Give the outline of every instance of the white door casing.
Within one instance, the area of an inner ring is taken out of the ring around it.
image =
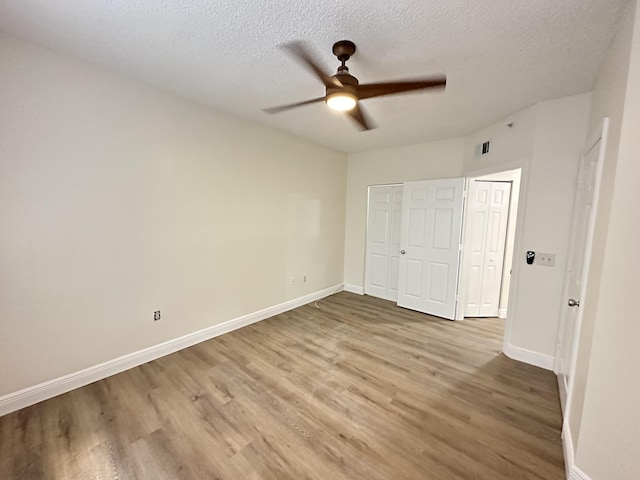
[[[455,317],[460,260],[462,223],[466,181],[463,177],[451,179],[431,180],[404,183],[403,192],[401,232],[401,254],[399,268],[398,301],[399,306],[453,320]]]
[[[468,199],[465,215],[467,224],[465,235],[465,276],[466,280],[464,317],[489,317],[498,316],[509,210],[511,182],[482,181],[474,180],[469,184]]]
[[[389,300],[396,301],[397,297],[398,271],[400,239],[400,227],[402,204],[402,185],[397,185],[369,186],[367,229],[366,243],[365,290],[366,294]]]
[[[564,286],[564,301],[559,325],[555,355],[554,370],[558,377],[561,402],[564,416],[568,415],[567,407],[570,403],[572,384],[582,321],[582,307],[586,300],[586,291],[597,205],[605,151],[608,126],[608,118],[605,118],[600,131],[588,142],[580,163],[573,214],[570,248]]]

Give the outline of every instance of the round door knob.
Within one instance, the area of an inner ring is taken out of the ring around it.
[[[403,256],[406,252],[405,250],[401,250],[400,252]]]
[[[572,298],[568,300],[568,306],[573,307],[579,307],[580,303],[580,302]]]

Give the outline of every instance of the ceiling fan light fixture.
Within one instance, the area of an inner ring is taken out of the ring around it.
[[[338,92],[340,93],[335,93],[328,96],[326,102],[329,107],[334,110],[341,111],[347,111],[351,110],[356,106],[357,100],[355,96],[347,92]]]
[[[346,40],[342,40],[335,43],[332,51],[341,64],[334,75],[327,75],[319,63],[315,61],[302,42],[293,42],[283,45],[295,59],[313,73],[325,86],[325,96],[315,98],[299,102],[263,110],[268,113],[276,113],[310,104],[324,101],[333,110],[345,112],[347,117],[356,122],[361,130],[370,130],[375,127],[368,119],[366,113],[359,104],[359,101],[372,98],[430,89],[440,89],[445,87],[447,78],[443,75],[431,76],[429,78],[360,84],[357,78],[350,74],[346,63],[355,52],[357,48],[353,42]]]

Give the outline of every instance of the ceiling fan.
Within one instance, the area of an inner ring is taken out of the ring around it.
[[[425,79],[365,84],[359,84],[358,79],[350,74],[346,63],[356,50],[355,44],[347,39],[334,43],[332,51],[341,63],[335,75],[331,76],[325,74],[300,41],[286,44],[282,46],[300,62],[309,69],[322,81],[326,88],[326,96],[319,97],[304,101],[266,109],[264,111],[272,114],[301,106],[324,101],[332,109],[346,112],[357,124],[363,130],[369,130],[375,128],[359,104],[360,100],[418,90],[431,89],[443,89],[446,84],[446,78],[443,74]]]

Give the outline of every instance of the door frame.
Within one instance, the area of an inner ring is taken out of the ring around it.
[[[507,352],[512,349],[511,342],[512,328],[512,318],[517,318],[517,305],[514,298],[519,290],[519,280],[524,263],[519,257],[519,252],[523,251],[523,227],[526,223],[526,213],[530,165],[530,157],[473,170],[464,171],[463,175],[469,179],[498,173],[510,170],[520,169],[520,188],[518,200],[517,219],[514,240],[512,270],[508,300],[508,311],[505,323],[503,342],[503,351]],[[456,313],[456,320],[463,320],[464,310],[463,302],[460,296]],[[459,287],[459,293],[463,295],[465,286],[460,282]],[[466,221],[463,225],[463,235],[466,234]]]
[[[576,322],[571,343],[571,354],[569,362],[569,379],[567,384],[566,395],[563,412],[563,418],[568,418],[573,398],[576,366],[584,309],[589,276],[589,270],[592,256],[593,240],[595,229],[595,222],[598,212],[602,174],[605,160],[609,125],[609,118],[605,116],[596,131],[589,136],[582,154],[583,158],[600,141],[600,148],[596,170],[596,178],[593,196],[593,207],[590,213],[586,235],[586,240],[580,289],[580,305],[576,317]],[[560,389],[562,379],[558,372],[557,345],[554,354],[554,361],[553,370],[557,377]],[[563,302],[568,300],[568,272],[565,270],[565,281],[563,287]],[[564,329],[563,312],[561,314],[558,331],[558,335],[562,334]],[[561,308],[566,309],[565,302]]]
[[[501,253],[500,283],[501,283],[498,294],[498,303],[496,306],[496,316],[500,318],[506,318],[500,314],[500,304],[504,299],[502,290],[505,277],[505,271],[507,256],[507,251],[510,228],[514,227],[510,220],[514,199],[513,191],[515,190],[519,197],[519,182],[520,173],[518,170],[518,188],[514,190],[514,179],[505,180],[501,179],[494,179],[483,177],[471,177],[467,178],[467,182],[468,188],[465,209],[465,215],[469,214],[473,200],[470,196],[472,192],[474,183],[492,183],[509,184],[509,192],[506,217],[506,222],[504,234],[504,247]],[[468,242],[473,239],[470,231],[471,221],[464,230],[465,235],[462,239],[462,243],[463,251],[460,268],[460,280],[458,301],[462,303],[464,317],[473,317],[473,315],[464,315],[465,307],[468,303],[467,288],[469,284],[469,271],[471,256],[467,247]],[[517,227],[517,211],[514,216],[515,218],[515,224]],[[480,233],[486,237],[487,231]],[[464,221],[470,220],[466,215]]]

